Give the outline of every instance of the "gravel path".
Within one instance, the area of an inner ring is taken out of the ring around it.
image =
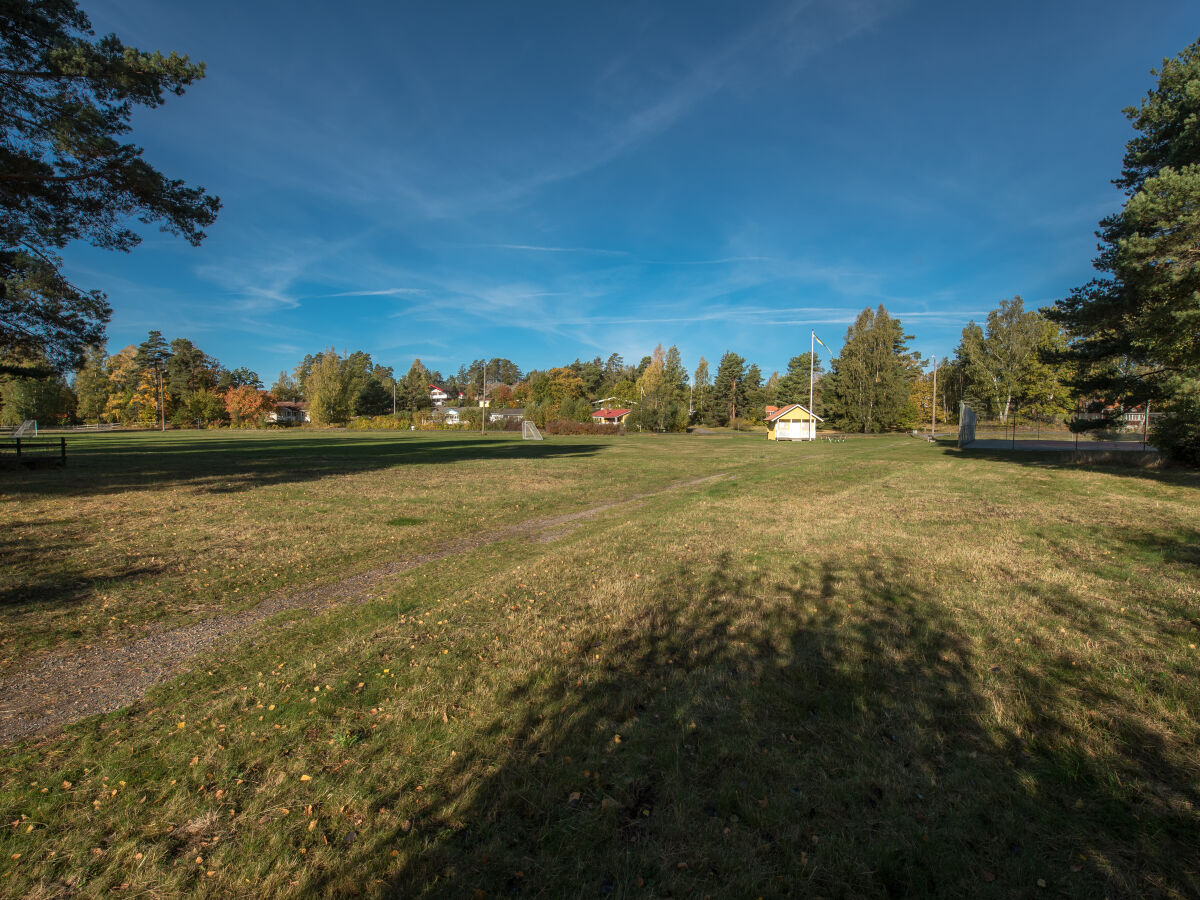
[[[66,651],[41,657],[30,669],[0,685],[0,744],[45,733],[95,714],[111,711],[140,699],[149,688],[185,670],[187,661],[223,641],[234,642],[255,625],[279,613],[299,609],[321,610],[337,604],[365,602],[385,580],[421,565],[465,553],[485,545],[514,537],[532,536],[590,518],[612,508],[635,503],[657,495],[725,477],[719,474],[678,482],[662,489],[623,498],[571,513],[529,520],[488,532],[477,533],[432,553],[408,557],[336,582],[315,585],[295,593],[276,595],[243,612],[209,618],[180,628],[155,632],[128,644]]]

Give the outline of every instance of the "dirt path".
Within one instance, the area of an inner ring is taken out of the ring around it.
[[[41,734],[92,715],[114,710],[141,698],[149,688],[185,670],[187,661],[227,639],[233,643],[253,626],[281,612],[302,609],[321,610],[339,604],[366,601],[388,579],[416,567],[470,551],[498,541],[550,532],[549,539],[556,537],[553,531],[611,509],[639,502],[664,493],[725,477],[723,473],[681,481],[663,488],[565,514],[529,520],[492,531],[476,533],[431,553],[408,557],[333,583],[319,584],[295,593],[276,595],[250,609],[229,615],[212,617],[180,628],[155,632],[130,643],[48,654],[35,662],[30,669],[0,685],[0,745],[24,737]]]

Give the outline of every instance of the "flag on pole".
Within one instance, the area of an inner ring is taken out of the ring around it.
[[[812,335],[815,341],[827,350],[827,352],[832,353],[830,349],[820,338],[815,335],[815,331],[813,330]]]

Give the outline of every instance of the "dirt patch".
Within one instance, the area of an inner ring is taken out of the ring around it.
[[[279,613],[303,609],[319,610],[340,604],[368,601],[385,580],[424,564],[465,553],[491,543],[523,536],[556,540],[579,523],[614,508],[640,502],[657,495],[725,477],[724,473],[678,482],[660,490],[630,496],[571,513],[533,519],[488,532],[480,532],[430,553],[408,557],[336,582],[319,584],[298,592],[274,596],[243,612],[209,618],[181,628],[157,631],[130,643],[48,654],[32,662],[28,669],[0,686],[0,743],[41,734],[96,714],[111,711],[141,698],[149,688],[185,670],[187,661],[223,642],[233,642],[246,635],[251,627]]]

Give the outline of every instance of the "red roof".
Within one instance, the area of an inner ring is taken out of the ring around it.
[[[623,416],[631,412],[631,409],[600,409],[592,412],[592,417],[607,418],[615,418]]]

